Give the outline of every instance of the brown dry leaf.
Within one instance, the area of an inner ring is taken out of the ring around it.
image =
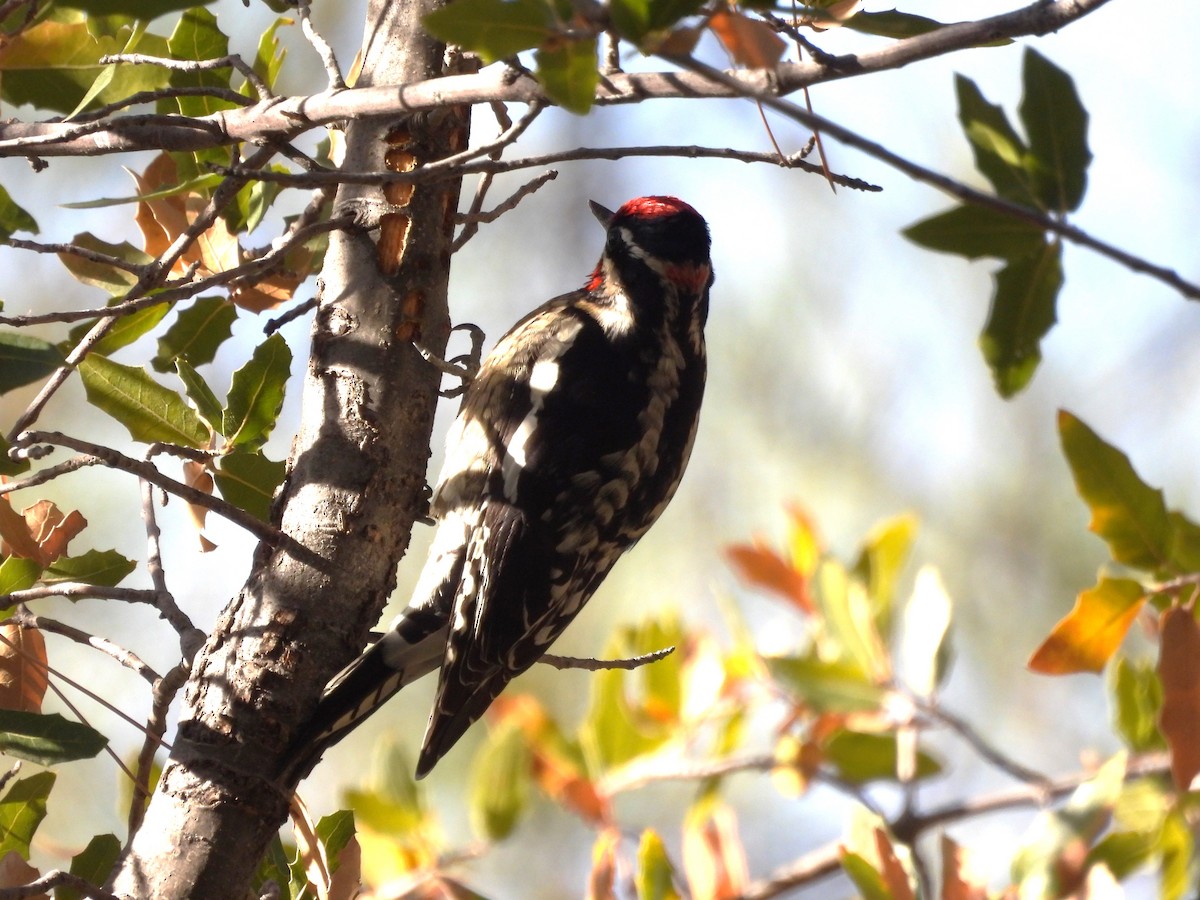
[[[1128,579],[1101,578],[1098,584],[1080,593],[1071,611],[1057,623],[1043,643],[1034,651],[1028,663],[1030,669],[1039,673],[1055,675],[1082,672],[1100,672],[1118,648],[1145,601],[1144,592],[1138,582]]]
[[[211,273],[220,273],[236,267],[241,263],[241,254],[236,235],[229,230],[223,219],[218,217],[206,231],[199,235],[186,255],[190,259],[198,259],[204,269]],[[185,202],[186,219],[189,226],[200,216],[207,204],[205,199],[195,194],[187,194]]]
[[[316,892],[319,900],[327,900],[329,894],[330,878],[328,862],[325,857],[323,848],[315,831],[315,825],[299,795],[293,795],[289,809],[289,815],[299,857],[303,861],[305,874],[309,884]]]
[[[12,888],[27,885],[41,877],[40,871],[33,867],[16,851],[9,851],[0,860],[0,888]],[[27,900],[49,900],[48,894],[43,893],[28,895]]]
[[[39,629],[22,627],[13,622],[0,626],[0,709],[39,713],[48,685],[48,662],[44,639]]]
[[[916,900],[907,872],[897,856],[890,838],[883,828],[874,829],[875,847],[879,860],[879,873],[893,900]]]
[[[258,313],[276,308],[292,299],[301,280],[297,276],[277,273],[266,278],[252,285],[237,285],[230,293],[230,298],[236,306],[251,312]]]
[[[1158,673],[1163,689],[1163,702],[1159,723],[1170,750],[1172,775],[1177,789],[1187,791],[1200,771],[1200,629],[1190,609],[1176,606],[1169,609],[1162,616]]]
[[[602,830],[594,843],[592,868],[589,878],[587,896],[588,900],[615,900],[616,853],[620,840],[620,833],[618,829],[610,827]]]
[[[706,900],[722,900],[740,895],[749,881],[748,867],[733,811],[717,802],[711,802],[689,812],[684,822],[683,843],[683,864],[692,896]]]
[[[41,549],[31,532],[24,516],[12,508],[6,494],[0,498],[0,550],[4,555],[37,560],[41,559]]]
[[[747,67],[765,69],[774,68],[787,49],[787,44],[761,20],[750,18],[738,12],[720,8],[708,21],[708,25],[736,63]]]
[[[140,201],[134,219],[142,234],[145,252],[156,257],[161,256],[171,244],[187,228],[187,218],[183,198],[177,194],[169,197]],[[161,153],[152,160],[143,173],[139,174],[126,169],[134,180],[139,195],[149,194],[178,183],[178,172],[173,160],[167,153]],[[185,267],[182,260],[174,267],[181,272]]]
[[[362,889],[362,849],[356,837],[351,837],[339,853],[337,859],[337,865],[330,881],[327,900],[353,900],[358,897]]]
[[[66,553],[69,542],[87,526],[87,520],[76,510],[65,515],[52,501],[42,500],[22,511],[30,534],[39,546],[39,561],[45,567]]]
[[[978,877],[968,851],[943,834],[941,838],[942,873],[942,900],[987,900],[988,896],[986,882]]]
[[[808,579],[797,569],[757,539],[753,545],[734,545],[726,549],[726,555],[741,577],[749,583],[764,588],[780,595],[809,615],[815,611],[815,604],[810,593]]]
[[[211,496],[214,489],[214,479],[205,464],[186,459],[182,464],[183,480],[186,485]],[[187,509],[196,529],[201,551],[205,553],[216,549],[217,545],[205,536],[204,531],[208,509],[188,502]]]

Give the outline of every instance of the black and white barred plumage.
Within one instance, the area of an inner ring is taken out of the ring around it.
[[[712,278],[707,224],[691,206],[672,196],[632,199],[614,214],[592,203],[608,234],[599,263],[584,288],[551,300],[516,324],[483,361],[448,437],[448,453],[431,504],[439,527],[411,603],[384,637],[332,681],[313,718],[297,741],[302,757],[310,762],[406,684],[440,667],[436,697],[417,766],[417,777],[425,776],[512,679],[538,660],[593,594],[619,557],[651,527],[675,493],[693,445],[705,379],[704,327]]]

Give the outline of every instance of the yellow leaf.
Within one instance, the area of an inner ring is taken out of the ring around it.
[[[1145,594],[1140,584],[1134,580],[1102,577],[1097,585],[1080,593],[1072,610],[1056,624],[1050,634],[1031,656],[1028,665],[1031,670],[1044,674],[1065,674],[1089,671],[1100,672],[1116,650],[1145,601]]]
[[[715,800],[701,802],[689,810],[684,822],[683,843],[683,861],[692,897],[719,900],[740,896],[749,882],[748,869],[743,846],[737,831],[736,819],[731,809]]]

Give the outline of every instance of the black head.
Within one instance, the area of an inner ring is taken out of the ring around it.
[[[627,283],[639,281],[638,270],[650,270],[658,277],[670,280],[694,295],[701,294],[712,282],[710,258],[710,237],[706,221],[692,206],[672,196],[647,196],[630,200],[613,213],[593,201],[590,205],[593,212],[608,229],[605,256],[615,264]]]

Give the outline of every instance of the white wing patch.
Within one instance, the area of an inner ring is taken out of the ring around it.
[[[532,368],[529,381],[531,400],[531,408],[516,429],[506,447],[501,466],[504,496],[513,503],[517,500],[518,478],[528,462],[527,445],[537,428],[539,416],[544,406],[545,398],[557,385],[560,369],[557,356],[539,359]]]

